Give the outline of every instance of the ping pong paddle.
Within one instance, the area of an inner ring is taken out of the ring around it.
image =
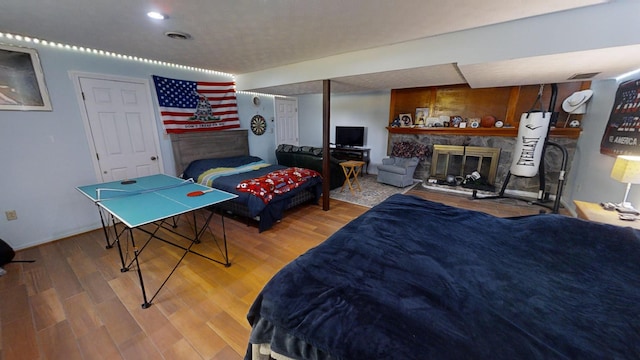
[[[211,192],[215,189],[211,188],[206,190],[201,190],[193,191],[188,193],[187,196],[191,197],[200,196],[206,193]]]

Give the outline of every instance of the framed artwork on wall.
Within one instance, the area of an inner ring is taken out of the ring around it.
[[[634,79],[623,83],[619,85],[611,111],[609,120],[601,141],[600,153],[611,156],[627,155],[636,156],[640,155],[640,99],[640,79]]]
[[[52,108],[46,87],[43,73],[37,52],[35,49],[26,48],[14,46],[0,45],[0,110],[47,111],[51,111]]]
[[[408,113],[402,113],[404,114],[400,114],[399,116],[401,127],[411,127],[413,124],[412,118],[412,114]]]
[[[421,127],[425,125],[426,124],[426,120],[429,116],[430,110],[429,112],[429,108],[416,108],[416,113],[414,123],[415,126]]]

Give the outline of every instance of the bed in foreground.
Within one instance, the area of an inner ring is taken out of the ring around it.
[[[560,215],[546,214],[513,218],[498,218],[487,214],[455,208],[406,195],[394,195],[347,225],[324,242],[286,266],[264,287],[247,315],[252,329],[246,359],[288,358],[301,359],[539,359],[562,358],[573,359],[640,358],[640,233],[633,229],[593,223]]]

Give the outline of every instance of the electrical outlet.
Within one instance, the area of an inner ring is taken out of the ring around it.
[[[17,214],[15,210],[8,210],[10,211],[6,211],[5,214],[8,221],[15,220],[17,220]]]

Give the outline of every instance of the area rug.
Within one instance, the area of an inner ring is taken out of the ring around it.
[[[378,204],[393,194],[401,193],[405,193],[421,182],[414,182],[414,184],[403,188],[399,188],[394,186],[378,183],[376,175],[366,175],[358,177],[358,179],[362,191],[356,191],[352,194],[347,185],[341,193],[341,187],[330,191],[330,198],[368,207],[372,207]]]

